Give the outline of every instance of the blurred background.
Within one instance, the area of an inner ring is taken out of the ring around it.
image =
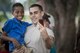
[[[25,15],[23,20],[27,22],[31,23],[31,21],[29,15],[29,6],[34,3],[36,3],[42,5],[42,8],[43,6],[45,12],[49,14],[50,14],[53,19],[51,19],[52,24],[54,25],[54,29],[51,29],[54,31],[56,42],[55,40],[56,49],[57,53],[80,53],[80,0],[0,0],[0,32],[2,32],[2,28],[4,23],[5,23],[6,20],[13,18],[11,11],[11,7],[14,3],[19,2],[23,4],[25,9]]]

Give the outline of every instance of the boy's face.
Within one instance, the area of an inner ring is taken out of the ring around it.
[[[13,16],[19,20],[23,20],[22,19],[24,15],[24,11],[23,7],[19,6],[15,7],[14,6],[14,11],[12,12]]]
[[[30,13],[30,17],[33,23],[33,24],[37,24],[39,21],[40,18],[41,20],[43,15],[43,11],[42,11],[37,7],[32,7],[29,9]]]

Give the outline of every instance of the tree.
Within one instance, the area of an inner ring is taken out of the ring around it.
[[[75,45],[75,41],[76,37],[75,39],[76,35],[75,21],[76,11],[77,13],[78,4],[79,0],[41,0],[44,4],[44,7],[45,11],[49,13],[55,17],[55,23],[56,35],[55,33],[56,41],[57,53],[75,53],[75,49],[74,51]],[[39,0],[37,0],[39,1],[41,1]]]
[[[79,20],[78,25],[79,23],[77,35],[76,47],[76,53],[80,53],[80,18],[79,16]]]
[[[10,9],[11,5],[11,1],[9,0],[0,0],[0,11],[2,11],[4,15],[4,19],[5,18],[9,19],[8,18],[6,14],[7,10],[9,12],[11,8]]]

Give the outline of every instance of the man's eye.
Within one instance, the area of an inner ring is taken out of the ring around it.
[[[34,12],[34,14],[37,14],[39,12]]]
[[[31,11],[30,14],[31,15],[32,15]]]

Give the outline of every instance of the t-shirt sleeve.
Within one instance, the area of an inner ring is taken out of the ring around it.
[[[3,32],[4,30],[7,34],[9,32],[12,26],[12,22],[13,21],[10,20],[6,21],[2,29]]]
[[[49,36],[50,37],[54,37],[54,34],[52,30],[47,28],[48,29],[46,29]]]
[[[27,27],[32,25],[32,23],[30,23],[26,22]]]

